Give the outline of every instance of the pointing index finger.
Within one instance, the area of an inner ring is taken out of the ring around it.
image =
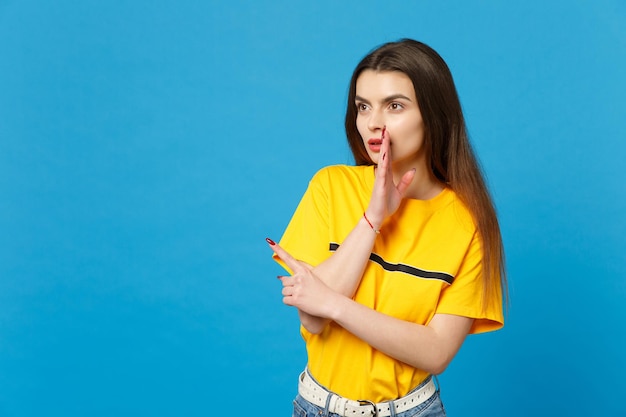
[[[267,237],[266,240],[271,248],[278,257],[280,259],[294,272],[303,267],[299,264],[301,263],[293,257],[284,249],[279,245]]]

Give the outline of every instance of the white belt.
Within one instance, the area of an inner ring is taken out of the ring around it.
[[[373,415],[372,416],[384,417],[391,416],[390,403],[394,404],[396,413],[401,413],[421,404],[430,398],[437,391],[432,376],[425,385],[403,397],[392,401],[380,403],[376,403],[366,400],[351,400],[330,392],[320,385],[311,377],[307,371],[303,371],[299,379],[298,392],[304,399],[319,407],[325,408],[329,397],[329,411],[344,417]]]

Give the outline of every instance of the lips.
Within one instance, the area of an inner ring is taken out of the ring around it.
[[[382,144],[382,139],[377,138],[373,138],[373,139],[368,140],[368,146],[371,151],[376,153],[380,152],[380,151]]]

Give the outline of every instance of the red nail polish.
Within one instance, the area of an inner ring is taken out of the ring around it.
[[[384,161],[386,156],[386,154],[385,152],[382,156],[382,160]]]
[[[266,238],[267,243],[273,246],[277,244],[272,240],[273,239],[268,238]]]

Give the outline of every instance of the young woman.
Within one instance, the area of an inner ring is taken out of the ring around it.
[[[442,58],[427,45],[408,39],[382,45],[367,55],[356,67],[350,83],[345,128],[357,166],[329,166],[315,173],[279,244],[267,239],[276,259],[291,273],[280,277],[284,304],[297,307],[309,362],[300,377],[298,394],[294,402],[294,416],[441,416],[445,414],[433,376],[444,371],[461,346],[467,334],[496,330],[503,326],[502,300],[505,281],[503,246],[494,207],[469,142],[462,111],[451,73]]]

